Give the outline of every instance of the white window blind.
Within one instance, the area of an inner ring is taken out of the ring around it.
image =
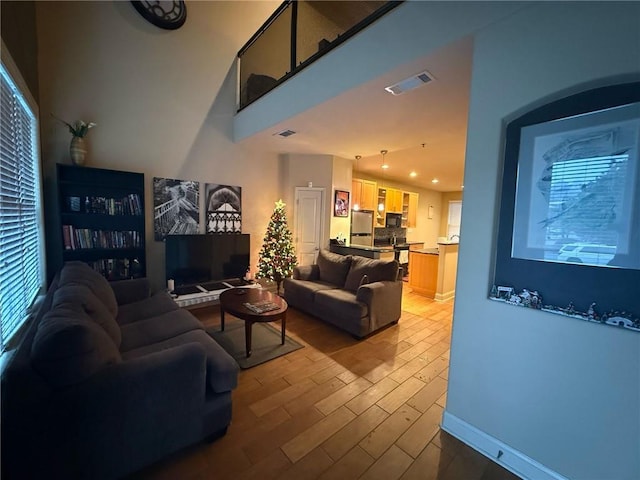
[[[0,127],[0,349],[4,351],[8,340],[12,337],[28,317],[29,309],[42,285],[41,251],[39,231],[40,185],[37,146],[37,122],[34,114],[16,85],[4,67],[0,65],[1,80],[0,97],[1,110]]]
[[[447,238],[451,239],[456,234],[459,238],[460,232],[462,201],[449,201],[448,225],[447,226]]]

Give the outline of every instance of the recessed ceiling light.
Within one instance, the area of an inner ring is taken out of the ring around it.
[[[389,165],[388,164],[384,164],[380,167],[383,169],[388,169],[389,167]]]
[[[414,171],[413,171],[408,175],[411,177],[416,177],[417,175],[418,174]]]
[[[436,178],[433,178],[431,182],[435,184],[436,184],[440,181]]]

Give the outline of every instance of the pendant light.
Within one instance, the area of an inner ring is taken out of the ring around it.
[[[383,169],[382,190],[385,191],[385,198],[386,196],[386,192],[384,188],[384,183],[385,171],[390,167],[386,164],[385,159],[385,155],[386,155],[388,151],[386,150],[381,150],[382,158],[382,163],[381,168]],[[385,210],[385,206],[384,202],[380,202],[378,205],[378,211],[383,211]]]
[[[355,156],[356,164],[356,170],[358,170],[358,164],[359,160],[361,157],[361,155],[357,155]],[[358,203],[354,203],[353,208],[354,211],[359,211],[360,207]]]

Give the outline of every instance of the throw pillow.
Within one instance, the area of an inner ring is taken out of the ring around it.
[[[399,265],[396,260],[387,261],[356,256],[353,258],[350,269],[347,276],[344,287],[346,290],[355,291],[361,286],[363,277],[366,276],[368,283],[383,281],[396,281],[398,273]]]
[[[319,271],[319,279],[324,282],[330,283],[341,288],[343,287],[351,264],[351,256],[345,256],[333,253],[323,249],[320,249],[316,263],[317,263]]]
[[[87,379],[108,365],[122,361],[120,354],[114,343],[102,328],[90,319],[80,306],[63,305],[53,309],[43,316],[35,335],[31,350],[31,358],[34,368],[51,384],[56,387],[63,387],[72,385]]]
[[[76,261],[72,262],[66,262],[60,274],[59,286],[70,284],[76,284],[85,285],[90,288],[94,295],[103,303],[114,318],[117,316],[118,306],[114,292],[106,278],[83,262]]]
[[[105,305],[98,299],[86,285],[72,284],[68,284],[60,287],[54,292],[52,306],[53,308],[63,305],[78,305],[82,307],[85,313],[94,321],[101,326],[119,348],[122,339],[120,327]]]

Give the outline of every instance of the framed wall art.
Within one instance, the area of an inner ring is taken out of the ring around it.
[[[593,89],[555,101],[525,114],[507,125],[494,284],[490,297],[519,304],[535,299],[536,307],[581,318],[609,323],[615,313],[620,320],[612,323],[640,331],[640,83],[636,82]],[[505,294],[511,288],[513,293]]]
[[[199,230],[199,182],[187,180],[181,180],[153,177],[154,212],[154,239],[161,242],[168,234],[197,234]]]
[[[350,192],[341,190],[336,190],[334,200],[334,216],[339,217],[348,217],[350,208],[350,202],[349,204],[350,196]]]
[[[241,233],[242,229],[241,187],[207,183],[205,188],[206,208],[207,219],[206,222],[206,233]]]

